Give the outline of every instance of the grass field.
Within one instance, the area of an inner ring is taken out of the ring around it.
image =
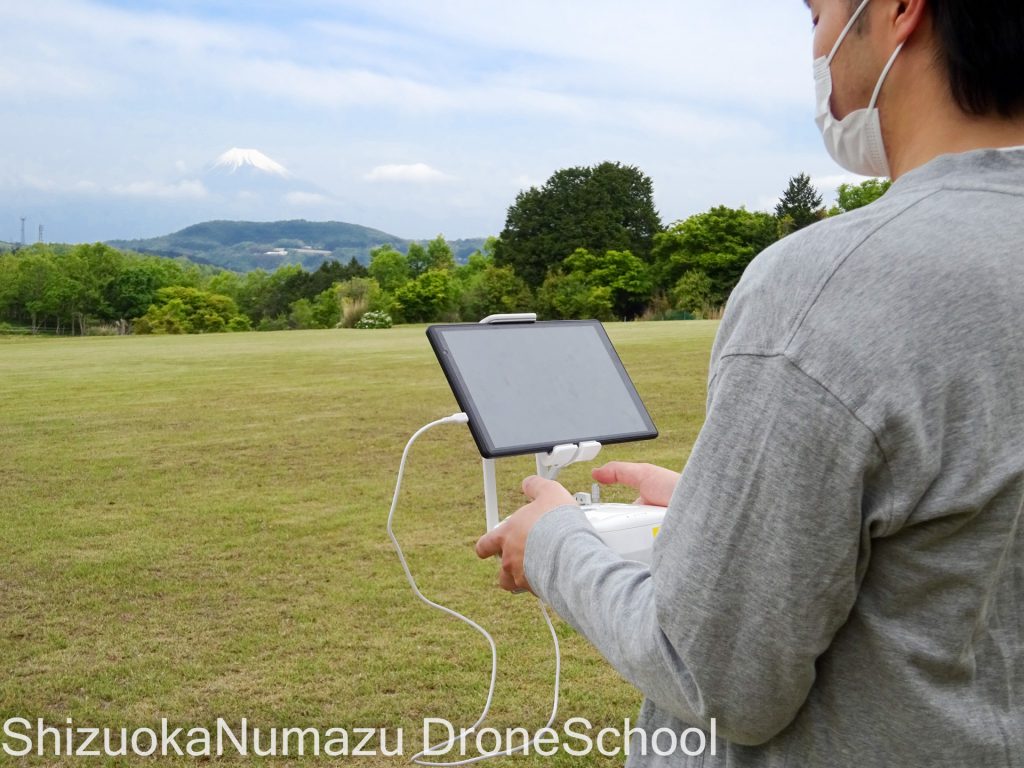
[[[411,594],[383,529],[399,458],[408,436],[423,424],[457,409],[420,326],[383,331],[323,331],[201,336],[62,339],[0,338],[0,723],[11,717],[102,727],[152,727],[165,717],[175,725],[212,727],[217,718],[267,727],[401,727],[416,752],[423,717],[443,717],[460,726],[473,723],[483,702],[489,669],[489,649],[472,629],[423,607]],[[395,527],[425,593],[470,615],[492,631],[500,648],[499,679],[491,725],[538,728],[546,721],[553,667],[549,637],[533,601],[497,590],[495,563],[477,561],[471,547],[484,528],[479,459],[465,427],[446,427],[427,434],[414,451]],[[607,448],[602,456],[682,466],[703,419],[707,361],[716,323],[611,324],[610,334],[662,434],[658,441]],[[558,622],[564,657],[561,721],[574,716],[620,726],[641,700],[568,625]],[[499,462],[503,515],[519,506],[518,483],[532,468],[528,459]],[[0,754],[0,765],[136,765],[138,759],[12,758]],[[619,764],[618,760],[516,757],[520,765]],[[589,488],[588,468],[573,467],[562,476],[572,491]],[[362,764],[404,764],[403,758],[349,759]],[[160,758],[146,765],[195,764],[190,758]],[[295,760],[266,760],[259,765],[295,765]],[[606,500],[628,500],[628,493],[607,493]]]

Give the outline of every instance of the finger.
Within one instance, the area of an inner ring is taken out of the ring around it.
[[[482,559],[486,559],[501,553],[502,549],[502,538],[499,531],[492,531],[479,538],[476,544],[475,550],[478,557]]]
[[[559,484],[555,481],[549,480],[536,475],[533,475],[525,478],[522,484],[522,492],[531,500],[537,499],[543,492]]]
[[[646,478],[649,470],[648,465],[635,463],[613,461],[593,470],[591,474],[594,480],[604,485],[619,484],[637,489]]]

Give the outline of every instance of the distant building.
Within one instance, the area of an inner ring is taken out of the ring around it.
[[[284,258],[290,255],[300,257],[315,257],[326,258],[332,256],[332,251],[316,249],[307,247],[302,247],[298,248],[277,248],[267,251],[262,255],[272,257]]]

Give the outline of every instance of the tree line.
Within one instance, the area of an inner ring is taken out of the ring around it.
[[[779,238],[822,219],[864,206],[885,193],[890,183],[876,179],[840,187],[837,204],[827,211],[806,174],[791,178],[773,213],[719,206],[664,227],[654,206],[652,181],[637,168],[614,163],[559,170],[544,185],[521,192],[509,209],[503,231],[460,265],[442,235],[425,245],[412,243],[404,253],[389,244],[372,249],[368,263],[328,261],[312,272],[299,265],[238,273],[176,259],[130,253],[101,244],[66,246],[38,244],[0,255],[0,330],[75,334],[98,333],[183,333],[347,327],[384,327],[394,323],[475,321],[493,313],[535,311],[543,318],[658,319],[716,316],[752,258]]]

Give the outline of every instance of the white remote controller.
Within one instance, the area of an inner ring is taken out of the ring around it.
[[[634,504],[603,503],[581,505],[588,519],[601,537],[610,548],[626,559],[637,561],[647,565],[651,564],[653,544],[660,530],[666,511],[664,507]]]

